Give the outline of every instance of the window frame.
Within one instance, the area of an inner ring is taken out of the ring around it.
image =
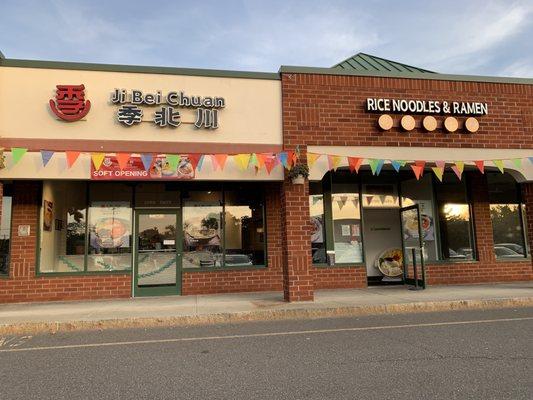
[[[0,272],[0,279],[11,279],[11,257],[13,229],[13,208],[14,190],[13,183],[7,183],[2,182],[3,186],[7,185],[11,185],[11,202],[10,219],[9,228],[10,234],[8,250],[7,263],[7,269],[5,273]],[[2,189],[2,204],[3,206],[4,187]],[[2,215],[3,218],[3,212]]]

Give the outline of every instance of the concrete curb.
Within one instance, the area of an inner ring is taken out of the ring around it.
[[[533,306],[533,297],[519,297],[515,298],[487,299],[483,300],[464,300],[420,302],[372,305],[313,308],[289,308],[270,310],[262,310],[243,312],[151,318],[133,318],[90,320],[78,320],[55,322],[44,322],[38,323],[28,322],[0,325],[0,335],[9,335],[32,334],[92,330],[160,327],[201,325],[255,321],[287,320],[292,319],[310,319],[334,317],[378,315],[383,314],[417,313],[462,310],[473,310],[529,307]]]

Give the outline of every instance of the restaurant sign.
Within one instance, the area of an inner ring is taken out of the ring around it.
[[[180,156],[175,168],[164,156],[153,157],[148,163],[139,156],[131,156],[126,165],[121,167],[118,159],[114,156],[105,156],[99,168],[95,167],[94,163],[91,163],[91,180],[189,180],[194,178],[195,174],[193,166],[187,156]]]
[[[371,112],[409,113],[418,114],[440,114],[464,116],[483,115],[488,115],[488,107],[487,103],[479,102],[468,102],[448,101],[426,100],[375,98],[367,98],[366,103],[366,111]]]
[[[111,96],[111,102],[120,106],[117,111],[117,118],[118,122],[126,126],[132,126],[141,122],[143,117],[144,112],[142,106],[159,106],[159,108],[154,112],[152,122],[159,127],[167,127],[176,128],[181,125],[182,121],[181,119],[180,108],[190,108],[195,109],[195,117],[194,126],[199,129],[215,129],[219,127],[219,122],[218,111],[225,107],[225,99],[221,97],[187,95],[182,91],[171,91],[164,94],[159,90],[154,93],[145,93],[140,90],[115,89]]]

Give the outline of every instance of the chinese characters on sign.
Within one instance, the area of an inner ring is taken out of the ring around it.
[[[91,103],[89,100],[85,100],[85,87],[82,83],[81,85],[56,85],[56,96],[55,101],[51,98],[49,102],[52,111],[56,116],[65,121],[70,122],[77,121],[85,117],[91,109]]]
[[[218,110],[225,107],[225,99],[221,97],[188,96],[181,92],[169,92],[164,96],[160,90],[153,94],[145,94],[139,90],[132,90],[129,92],[124,89],[115,89],[111,96],[111,102],[120,106],[117,111],[117,120],[124,125],[129,126],[142,122],[143,112],[141,105],[149,106],[153,105],[160,106],[154,113],[152,122],[159,127],[166,127],[177,128],[182,122],[179,108],[192,108],[196,109],[194,126],[199,129],[216,129],[219,127]]]

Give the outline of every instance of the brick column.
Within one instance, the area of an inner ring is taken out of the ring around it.
[[[525,214],[528,245],[531,253],[533,250],[533,182],[527,182],[521,184],[522,194],[522,199],[525,204]],[[533,268],[533,257],[532,259],[532,270]]]
[[[495,261],[494,245],[492,225],[490,214],[490,206],[487,182],[485,176],[479,173],[473,173],[468,175],[468,182],[470,186],[470,192],[472,203],[472,209],[475,234],[475,242],[477,249],[477,256],[480,262],[491,263]]]
[[[23,181],[14,181],[12,212],[11,257],[11,276],[14,278],[25,278],[34,277],[35,273],[37,239],[37,235],[39,216],[39,209],[41,198],[40,190],[41,186],[39,182]],[[24,237],[18,236],[18,225],[30,225],[30,235]]]
[[[310,221],[308,193],[309,189],[307,179],[304,185],[293,185],[290,179],[285,179],[282,188],[281,200],[282,232],[283,264],[283,283],[284,297],[286,301],[312,301],[314,297],[314,284],[311,269]]]

